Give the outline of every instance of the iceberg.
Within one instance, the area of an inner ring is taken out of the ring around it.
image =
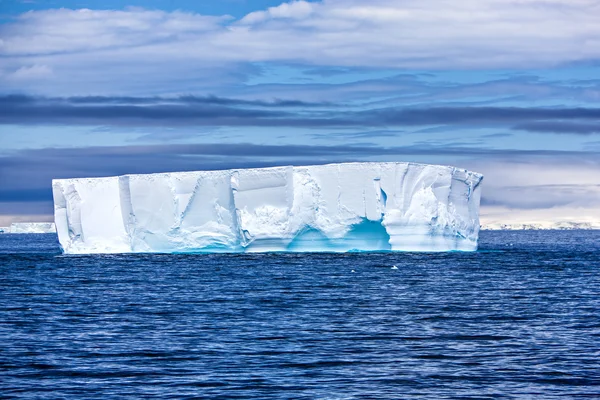
[[[479,214],[481,174],[453,167],[409,163],[387,162],[383,163],[346,163],[311,166],[287,166],[267,168],[165,173],[95,178],[57,179],[52,181],[57,233],[63,252],[67,254],[172,252],[285,252],[410,251],[476,251],[480,225]]]
[[[33,233],[56,233],[56,228],[54,223],[48,222],[23,222],[19,223],[12,223],[9,229],[6,233],[30,234]]]
[[[588,222],[560,221],[545,221],[543,222],[527,222],[519,223],[515,222],[509,223],[504,223],[494,222],[481,224],[480,230],[596,230],[600,229],[600,222],[596,221]]]
[[[10,227],[0,227],[0,233],[10,233]]]

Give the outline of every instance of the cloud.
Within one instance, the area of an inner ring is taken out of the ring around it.
[[[208,64],[218,66],[240,63],[267,62],[299,63],[317,66],[438,69],[548,67],[600,59],[600,26],[597,22],[600,6],[596,0],[524,0],[508,2],[503,0],[468,0],[451,2],[444,0],[324,0],[320,2],[293,1],[250,14],[239,20],[178,11],[170,12],[133,8],[122,10],[59,9],[26,12],[9,23],[0,25],[0,54],[5,62],[4,73],[10,73],[36,65],[45,65],[58,75],[66,73],[73,65],[85,66],[99,73],[108,73],[107,65],[117,74],[120,67],[128,65],[127,71],[121,70],[121,77],[128,76],[137,69],[139,78],[154,68],[166,71],[183,68],[189,73]]]
[[[356,131],[352,132],[344,131],[320,133],[312,134],[311,138],[323,140],[332,138],[345,139],[358,139],[381,138],[392,138],[398,136],[406,132],[399,130],[372,130],[368,131]]]
[[[588,135],[600,133],[600,119],[594,123],[577,123],[558,121],[541,121],[525,123],[514,126],[513,129],[518,130],[539,133],[575,134],[584,135]]]
[[[213,125],[252,125],[286,116],[287,112],[267,109],[272,105],[262,102],[251,102],[213,97],[202,98],[194,97],[166,99],[155,98],[91,97],[60,98],[48,99],[42,98],[36,99],[25,96],[7,96],[0,99],[3,106],[0,110],[0,123],[19,124],[50,124],[127,125],[142,126],[162,124]],[[286,102],[273,103],[282,108],[289,106]],[[262,108],[246,107],[242,108],[234,105],[255,105]]]
[[[587,184],[563,184],[543,185],[521,186],[505,186],[498,188],[492,187],[492,190],[485,194],[482,203],[483,205],[502,206],[514,209],[543,209],[566,206],[591,207],[598,207],[600,204],[600,186],[593,183]]]
[[[236,105],[263,107],[304,107],[325,106],[332,105],[326,102],[310,102],[298,100],[290,100],[274,99],[270,101],[252,100],[219,97],[214,95],[208,96],[181,95],[170,97],[143,97],[121,96],[76,96],[65,98],[48,99],[51,101],[75,104],[132,104],[136,105],[151,104],[194,104],[217,105]],[[26,96],[5,96],[4,98],[8,99],[15,98],[19,101],[27,101],[31,102],[34,98]],[[38,100],[45,100],[42,97]]]
[[[598,152],[588,151],[517,150],[451,146],[418,145],[408,146],[347,145],[333,146],[305,145],[263,145],[247,143],[209,143],[205,144],[178,144],[86,147],[82,148],[52,148],[21,150],[0,157],[0,174],[3,178],[3,190],[28,190],[49,187],[50,178],[58,178],[115,175],[130,173],[143,173],[209,169],[220,169],[278,165],[321,163],[360,160],[367,160],[371,158],[394,160],[405,160],[415,156],[442,157],[456,160],[472,158],[502,160],[527,160],[545,158],[556,160],[598,160]],[[498,181],[506,181],[506,175],[499,175]],[[14,193],[10,196],[0,198],[15,200]],[[476,167],[480,166],[471,162]]]
[[[203,97],[190,96],[168,97],[102,97],[38,98],[22,95],[0,96],[0,124],[41,124],[161,127],[201,126],[210,127],[274,127],[307,128],[379,128],[360,132],[372,131],[378,136],[396,136],[398,129],[393,135],[387,128],[434,126],[434,131],[439,131],[440,124],[445,130],[449,126],[501,127],[537,132],[583,134],[600,133],[597,128],[600,121],[600,108],[589,108],[479,107],[388,107],[363,110],[352,110],[342,104],[318,103],[290,100],[276,100],[269,102],[258,100],[244,100],[211,96]],[[340,132],[332,136],[365,137],[364,133],[356,132],[346,133]]]
[[[317,10],[318,6],[317,4],[313,4],[306,1],[293,1],[288,3],[283,3],[278,6],[269,8],[265,11],[259,11],[253,12],[241,19],[240,24],[251,25],[259,23],[263,23],[270,20],[285,19],[302,20],[307,18]]]
[[[0,227],[7,227],[16,222],[54,222],[53,207],[52,203],[46,202],[35,203],[31,202],[27,203],[22,203],[0,203]]]
[[[495,139],[498,138],[505,138],[514,136],[513,134],[509,133],[492,133],[494,134],[490,134],[482,135],[481,138]]]
[[[4,184],[0,191],[0,214],[46,214],[52,211],[51,180],[57,178],[111,176],[129,173],[145,173],[259,167],[282,165],[301,165],[351,161],[415,161],[454,165],[484,173],[483,211],[496,207],[505,210],[504,216],[510,216],[510,210],[551,209],[557,207],[579,208],[587,210],[600,207],[600,189],[597,178],[600,173],[600,151],[514,150],[444,145],[380,146],[366,144],[349,146],[287,145],[261,145],[246,143],[209,143],[205,144],[184,144],[32,149],[16,151],[0,157],[0,175]]]
[[[600,186],[597,179],[600,174],[600,158],[584,151],[578,155],[574,154],[536,155],[523,156],[516,153],[511,157],[491,155],[468,161],[466,167],[483,173],[485,177],[482,195],[482,216],[489,209],[497,208],[502,211],[495,220],[515,220],[511,215],[510,210],[524,210],[531,211],[544,209],[548,210],[557,209],[555,217],[561,219],[559,208],[580,209],[579,214],[582,218],[592,209],[597,216],[600,208]],[[577,216],[574,212],[571,216]]]
[[[7,56],[16,55],[27,56],[45,54],[54,54],[126,49],[142,49],[146,46],[166,42],[175,42],[184,40],[186,36],[198,38],[207,33],[217,30],[226,17],[215,17],[177,11],[169,12],[131,8],[124,10],[99,10],[81,9],[73,10],[63,8],[37,11],[29,11],[18,16],[14,22],[0,26],[0,35],[3,39],[0,53]]]
[[[0,202],[4,203],[23,202],[35,202],[46,201],[52,198],[52,191],[50,187],[45,188],[23,189],[14,189],[8,190],[4,189],[0,189]]]
[[[45,65],[34,64],[30,66],[23,66],[19,68],[14,72],[10,74],[7,79],[15,81],[29,81],[43,79],[50,77],[53,75],[52,69]]]
[[[451,73],[440,72],[433,76],[399,74],[374,78],[364,69],[348,68],[344,80],[337,84],[335,79],[317,83],[312,82],[299,84],[283,83],[272,83],[240,86],[236,88],[236,95],[246,98],[267,99],[274,97],[295,99],[312,102],[319,101],[348,103],[367,108],[379,108],[402,105],[411,107],[436,105],[441,107],[490,106],[510,106],[538,104],[549,106],[565,106],[565,104],[588,105],[600,103],[600,82],[574,82],[568,79],[543,78],[544,74],[539,77],[523,77],[519,75],[499,78],[496,74],[489,74],[465,71],[458,73]],[[568,76],[574,76],[583,72],[575,70],[563,69],[562,73]],[[299,67],[305,75],[313,75],[309,69]],[[465,77],[475,82],[463,82]]]
[[[417,125],[460,124],[477,124],[483,127],[487,124],[508,123],[531,120],[548,119],[552,120],[575,119],[600,119],[600,108],[545,108],[523,107],[433,107],[429,108],[394,109],[395,108],[364,112],[371,115],[373,119],[377,119],[386,124]]]
[[[33,150],[23,150],[0,156],[0,174],[3,184],[0,190],[0,214],[3,214],[1,203],[33,203],[42,200],[51,203],[51,180],[57,178],[109,176],[131,173],[143,173],[257,167],[280,165],[322,164],[329,162],[353,160],[375,154],[390,154],[390,150],[375,147],[353,146],[294,146],[256,145],[247,143],[229,144],[212,144],[125,146],[74,148],[49,148]]]

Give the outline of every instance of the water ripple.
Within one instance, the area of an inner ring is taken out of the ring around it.
[[[394,399],[401,398],[470,399],[511,398],[600,398],[600,232],[483,232],[479,253],[415,254],[293,254],[61,256],[52,235],[0,235],[0,393],[7,398],[187,398]]]

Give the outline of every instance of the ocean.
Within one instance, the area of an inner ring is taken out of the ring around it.
[[[482,231],[479,251],[472,253],[365,253],[325,254],[145,255],[61,256],[55,235],[0,235],[0,397],[48,399],[171,398],[246,399],[507,399],[600,398],[600,231]]]

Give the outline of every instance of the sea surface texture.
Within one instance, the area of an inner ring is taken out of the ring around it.
[[[235,255],[124,255],[61,256],[55,235],[0,235],[0,398],[120,398],[303,399],[508,398],[542,399],[561,398],[600,398],[600,231],[481,232],[479,252],[470,253],[239,254]]]

